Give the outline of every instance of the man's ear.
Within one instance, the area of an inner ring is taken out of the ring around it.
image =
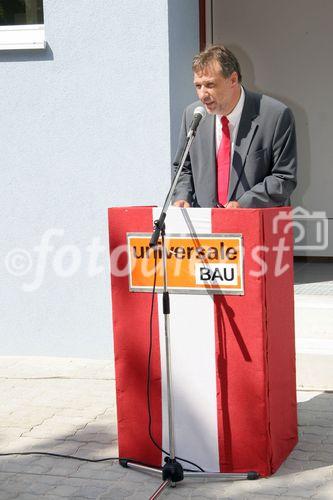
[[[238,75],[236,71],[235,71],[231,74],[230,79],[231,82],[233,87],[239,83],[238,80]]]

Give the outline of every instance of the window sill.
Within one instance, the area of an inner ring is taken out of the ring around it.
[[[0,50],[11,50],[34,49],[45,49],[46,45],[44,25],[27,25],[5,26],[0,26]]]

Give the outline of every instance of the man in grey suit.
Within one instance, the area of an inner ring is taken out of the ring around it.
[[[241,86],[241,73],[238,61],[232,52],[222,46],[213,46],[198,54],[193,60],[194,83],[199,100],[187,107],[183,115],[178,149],[174,163],[176,170],[188,129],[193,118],[194,109],[202,103],[207,111],[207,116],[199,125],[198,130],[177,185],[174,196],[174,205],[185,208],[190,206],[205,207],[223,206],[227,208],[256,208],[288,205],[290,196],[296,185],[296,172],[297,162],[295,124],[292,113],[286,105],[268,96],[251,92]]]

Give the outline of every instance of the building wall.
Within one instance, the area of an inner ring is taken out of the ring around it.
[[[112,354],[107,222],[107,207],[124,205],[162,204],[170,182],[171,136],[178,127],[182,107],[191,100],[190,59],[198,47],[198,20],[197,3],[190,0],[183,1],[177,18],[176,0],[125,0],[90,0],[69,2],[65,0],[43,0],[47,47],[46,51],[0,51],[1,107],[0,131],[1,143],[1,327],[1,355],[43,355],[109,358]],[[182,93],[178,94],[176,86],[170,91],[173,74],[182,82]]]

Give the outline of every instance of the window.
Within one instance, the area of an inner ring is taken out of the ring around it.
[[[0,0],[0,50],[22,49],[45,48],[44,18],[43,9],[43,0]]]
[[[0,0],[0,26],[10,25],[43,24],[43,9],[42,0]]]

